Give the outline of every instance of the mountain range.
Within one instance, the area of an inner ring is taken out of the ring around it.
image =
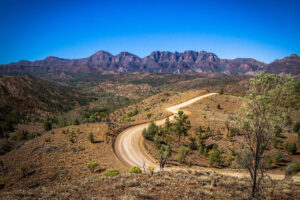
[[[78,59],[65,59],[52,56],[48,57],[43,60],[39,60],[31,62],[24,60],[14,63],[0,65],[0,74],[28,74],[45,73],[62,72],[85,73],[113,74],[118,73],[131,73],[135,72],[158,73],[172,73],[176,74],[191,73],[201,73],[205,72],[212,73],[239,74],[254,75],[259,71],[263,70],[272,73],[278,74],[285,73],[289,73],[293,75],[300,75],[300,58],[296,54],[292,54],[288,57],[275,61],[269,64],[264,63],[251,58],[221,59],[215,54],[203,51],[198,52],[194,51],[185,51],[181,53],[177,52],[159,51],[154,51],[148,56],[141,58],[133,54],[126,52],[122,52],[115,56],[105,51],[99,51],[94,54],[86,58]]]

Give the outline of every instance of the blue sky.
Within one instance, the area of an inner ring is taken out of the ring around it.
[[[127,51],[143,57],[156,50],[175,51],[193,50],[198,51],[204,50],[214,53],[223,58],[251,57],[268,63],[278,58],[282,58],[293,53],[300,54],[300,1],[292,0],[264,0],[259,1],[253,0],[193,1],[187,0],[159,1],[155,0],[147,1],[112,1],[48,0],[0,0],[0,64],[19,61],[23,59],[31,60],[43,59],[48,56],[56,56],[66,58],[76,58],[87,57],[99,50],[108,51],[115,55],[122,51]]]

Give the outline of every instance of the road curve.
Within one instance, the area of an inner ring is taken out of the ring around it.
[[[147,154],[143,144],[144,139],[142,135],[142,132],[144,128],[148,127],[149,123],[144,123],[146,124],[137,125],[129,128],[120,133],[117,138],[114,144],[114,149],[117,156],[125,165],[129,167],[134,166],[139,166],[142,170],[145,166],[145,169],[150,165],[155,167],[156,171],[160,170],[159,169],[159,164],[154,158]],[[165,109],[174,114],[173,115],[168,119],[172,120],[174,117],[175,112],[176,113],[182,108],[194,103],[204,98],[218,94],[216,93],[208,93],[210,94],[203,95],[189,100],[180,104],[167,108]],[[207,171],[216,172],[223,175],[235,177],[240,178],[249,177],[249,174],[247,172],[227,170],[222,170],[206,168],[201,170],[200,169],[196,171]],[[274,180],[284,180],[284,174],[275,174],[267,173]],[[158,125],[163,125],[166,119],[162,119],[154,122]],[[292,177],[293,181],[300,182],[300,176],[298,175]],[[166,170],[174,170],[185,169],[183,168],[179,168],[173,167]]]
[[[142,132],[144,128],[148,127],[149,123],[144,123],[146,124],[137,125],[129,128],[120,133],[117,138],[114,145],[115,152],[120,160],[128,167],[133,166],[138,166],[142,168],[144,167],[146,168],[150,165],[156,167],[154,168],[159,169],[159,165],[158,165],[157,161],[147,154],[144,148]],[[196,102],[204,98],[218,94],[216,93],[209,93],[189,100],[180,104],[167,108],[165,109],[173,114],[170,118],[171,121],[174,117],[174,114],[177,113],[180,109]],[[165,123],[165,119],[155,121],[156,125],[161,125]]]

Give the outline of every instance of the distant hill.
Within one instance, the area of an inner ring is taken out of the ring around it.
[[[50,56],[45,59],[32,62],[23,60],[18,62],[4,65],[0,65],[0,74],[9,74],[13,75],[28,74],[36,75],[43,74],[64,78],[68,77],[68,73],[82,73],[105,74],[128,73],[138,72],[157,73],[173,73],[177,74],[190,73],[203,73],[207,72],[211,73],[240,74],[253,75],[262,70],[269,72],[278,74],[283,73],[290,73],[294,75],[300,74],[300,58],[294,54],[281,60],[276,60],[269,64],[264,63],[251,58],[221,59],[217,56],[215,54],[203,51],[198,52],[194,51],[186,51],[182,53],[177,52],[159,51],[154,51],[148,56],[141,58],[133,54],[126,52],[122,52],[116,56],[104,51],[99,51],[89,57],[80,59],[66,59]]]
[[[48,112],[59,112],[66,111],[77,105],[83,104],[85,103],[85,99],[77,93],[71,90],[60,87],[48,81],[44,80],[34,77],[26,75],[27,76],[4,76],[0,77],[0,107],[5,108],[10,107],[18,111],[27,112],[47,111]]]

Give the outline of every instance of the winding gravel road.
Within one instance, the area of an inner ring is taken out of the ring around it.
[[[159,169],[159,164],[154,158],[147,154],[146,150],[144,149],[142,131],[149,126],[149,122],[144,124],[138,125],[129,128],[120,133],[116,140],[114,148],[117,156],[125,165],[129,167],[134,166],[138,166],[142,168],[145,167],[145,169],[150,165],[155,167],[155,170],[158,171]],[[173,120],[174,116],[180,109],[196,102],[204,98],[212,96],[218,93],[208,93],[210,94],[203,95],[189,100],[180,104],[167,108],[165,109],[174,114],[168,119]],[[225,175],[234,177],[239,178],[249,177],[248,173],[244,171],[238,171],[217,169],[207,168],[196,170],[199,171],[207,171],[216,172]],[[284,174],[273,174],[267,173],[274,180],[280,180],[284,179]],[[161,125],[165,123],[165,119],[155,121],[156,125]],[[300,176],[297,175],[292,177],[293,180],[299,182],[300,180]],[[173,167],[165,170],[179,170],[185,168],[178,168]]]
[[[131,166],[136,166],[143,167],[147,168],[149,165],[154,166],[158,171],[159,167],[157,162],[150,156],[146,152],[144,148],[142,132],[144,128],[148,127],[149,123],[144,123],[146,124],[137,125],[129,128],[120,133],[116,140],[114,148],[118,158],[126,165],[130,167]],[[171,121],[174,117],[174,114],[176,114],[180,109],[196,102],[204,98],[218,94],[216,93],[208,93],[210,94],[203,95],[189,100],[180,104],[167,108],[165,109],[173,114],[170,118]],[[165,123],[165,119],[155,121],[156,125],[161,125]]]

